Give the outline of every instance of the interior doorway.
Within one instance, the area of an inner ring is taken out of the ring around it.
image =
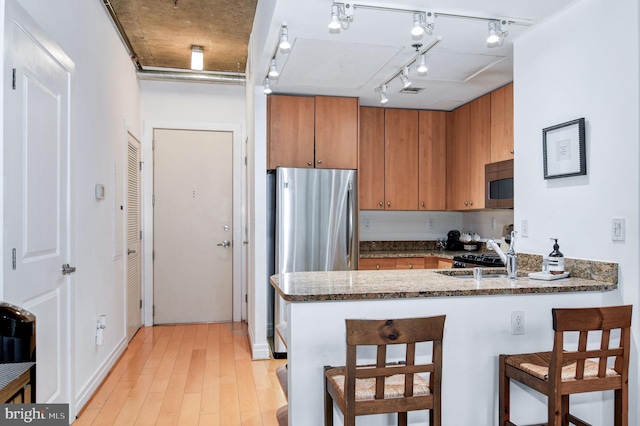
[[[228,131],[213,131],[166,129],[154,129],[154,189],[154,256],[153,270],[154,280],[154,324],[233,321],[233,134]]]

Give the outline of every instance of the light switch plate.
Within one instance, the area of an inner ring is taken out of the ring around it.
[[[612,218],[612,241],[625,241],[625,218]]]

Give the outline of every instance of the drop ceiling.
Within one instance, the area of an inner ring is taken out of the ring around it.
[[[513,43],[533,28],[572,4],[576,0],[539,0],[535,1],[493,0],[404,0],[400,2],[383,2],[365,1],[350,3],[353,7],[353,19],[348,28],[335,33],[328,30],[332,0],[279,0],[268,4],[274,6],[271,17],[259,15],[254,18],[269,27],[269,36],[255,43],[255,48],[264,50],[264,63],[251,64],[259,83],[267,73],[271,55],[275,57],[280,75],[269,82],[274,93],[331,95],[360,97],[360,105],[380,106],[379,87],[387,82],[388,107],[451,110],[475,98],[513,81]],[[105,0],[105,4],[110,2],[135,53],[142,69],[169,69],[188,70],[191,45],[203,45],[205,54],[205,71],[244,74],[246,67],[248,44],[258,0],[223,1],[218,0]],[[413,11],[434,12],[434,33],[417,38],[411,35]],[[513,22],[501,46],[487,47],[488,21],[505,18]],[[275,49],[281,22],[286,22],[292,48],[286,54]],[[429,72],[425,75],[418,75],[414,61],[425,49]],[[412,83],[411,90],[404,90],[398,78],[393,78],[407,65]]]

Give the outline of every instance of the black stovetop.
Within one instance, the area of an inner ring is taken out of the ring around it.
[[[453,259],[454,262],[459,262],[464,263],[468,265],[475,266],[488,266],[503,267],[504,265],[498,254],[494,253],[467,253],[458,256],[454,256]]]

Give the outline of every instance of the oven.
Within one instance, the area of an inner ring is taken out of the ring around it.
[[[461,268],[484,267],[493,267],[497,268],[505,266],[497,253],[466,253],[464,254],[453,257],[453,268]]]

